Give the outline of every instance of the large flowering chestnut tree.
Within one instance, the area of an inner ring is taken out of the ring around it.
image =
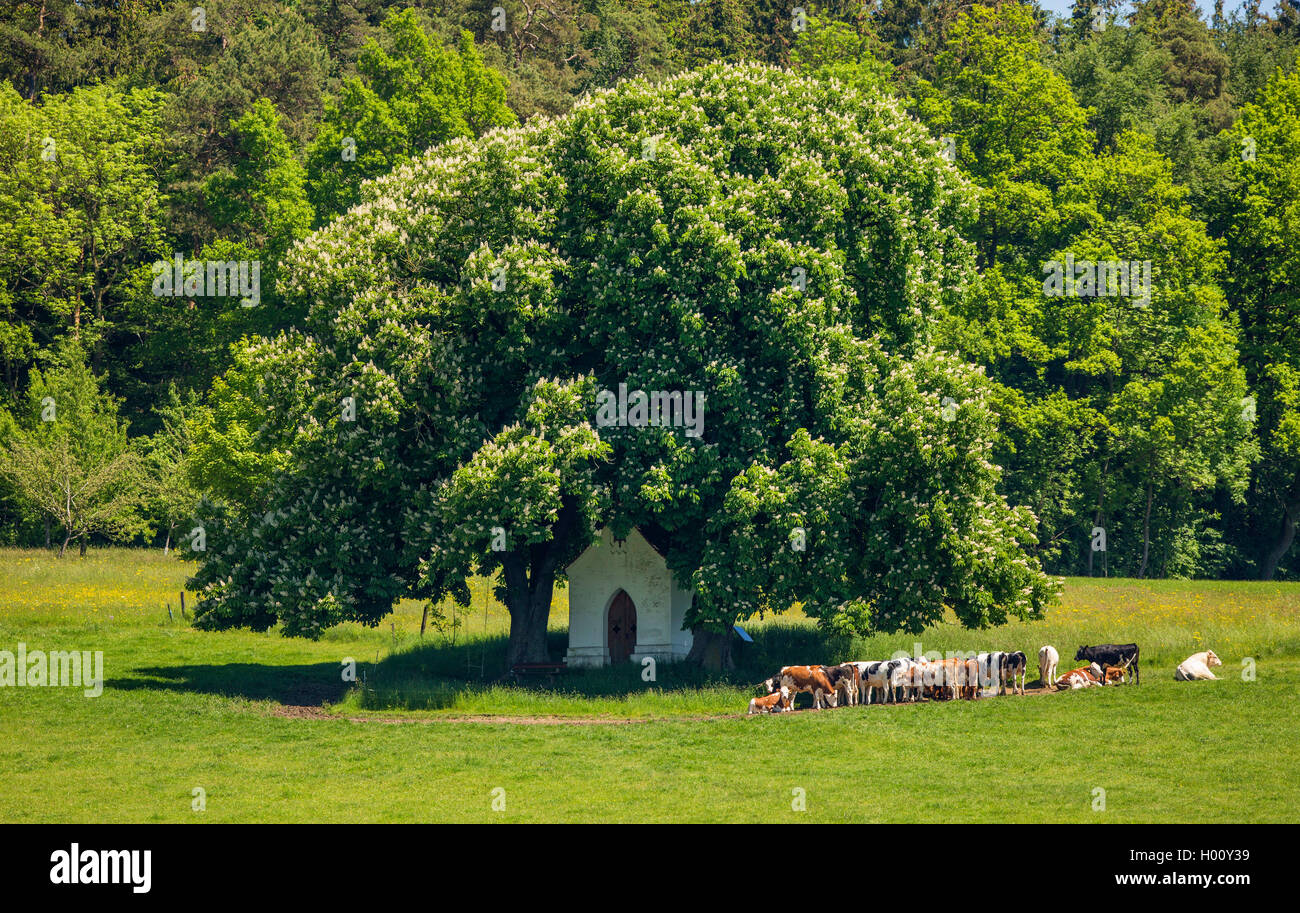
[[[281,293],[310,314],[302,330],[245,346],[198,441],[222,505],[207,514],[202,566],[194,580],[204,625],[270,627],[309,637],[345,619],[374,624],[403,596],[468,600],[467,575],[495,574],[511,619],[509,662],[545,661],[548,612],[557,581],[602,525],[642,529],[696,596],[688,617],[700,654],[737,620],[793,604],[839,630],[915,630],[951,611],[967,626],[1041,614],[1054,589],[1031,555],[1033,517],[999,495],[1000,470],[989,459],[998,424],[981,371],[930,345],[930,328],[967,290],[973,258],[959,231],[972,217],[971,192],[929,135],[891,99],[757,65],[708,67],[656,85],[635,80],[582,100],[569,115],[445,144],[363,188],[363,202],[295,247],[287,258]],[[696,425],[646,420],[630,407],[613,423],[598,421],[598,404],[622,389],[703,397]]]

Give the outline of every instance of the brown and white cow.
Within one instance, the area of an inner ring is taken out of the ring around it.
[[[824,668],[820,665],[784,667],[774,676],[764,682],[769,695],[783,687],[789,688],[792,700],[794,694],[801,692],[810,693],[813,697],[813,709],[820,709],[824,706],[835,707],[837,703],[836,691],[829,679]]]
[[[1056,687],[1062,690],[1074,690],[1101,685],[1101,669],[1095,662],[1088,666],[1073,670],[1060,677],[1056,683]]]
[[[961,686],[961,695],[963,699],[975,700],[980,697],[979,663],[977,658],[966,659],[962,665],[963,679]]]
[[[788,687],[782,686],[779,690],[763,697],[757,697],[750,700],[747,715],[763,713],[778,713],[790,710],[792,704],[791,695]]]
[[[1126,683],[1126,667],[1120,666],[1110,666],[1105,669],[1103,685],[1117,685]]]
[[[927,664],[922,669],[923,680],[929,696],[937,700],[957,699],[968,680],[967,661],[957,658],[949,658]],[[978,685],[978,665],[977,663],[976,680]]]

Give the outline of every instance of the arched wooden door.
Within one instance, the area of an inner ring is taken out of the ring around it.
[[[636,645],[637,622],[635,605],[625,591],[620,590],[615,596],[609,607],[607,625],[609,653],[611,663],[622,663],[628,660]]]

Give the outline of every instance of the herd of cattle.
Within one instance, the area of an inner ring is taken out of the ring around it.
[[[928,700],[978,699],[983,689],[1024,694],[1028,659],[1023,651],[979,653],[971,656],[934,660],[922,658],[899,658],[877,661],[848,662],[837,665],[787,666],[763,682],[766,694],[750,701],[749,714],[792,710],[794,695],[803,692],[811,694],[814,709],[846,705]],[[1088,664],[1057,677],[1059,654],[1050,644],[1041,648],[1038,653],[1040,686],[1066,690],[1126,683],[1130,677],[1134,684],[1140,684],[1138,644],[1105,644],[1080,647],[1074,659]],[[1195,654],[1177,668],[1177,680],[1215,678],[1209,667],[1222,664],[1212,651]]]

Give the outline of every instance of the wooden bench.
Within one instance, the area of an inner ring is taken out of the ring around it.
[[[558,676],[568,671],[566,663],[521,663],[512,665],[510,670],[516,681],[521,682],[524,677],[546,675],[551,685],[555,684]]]

